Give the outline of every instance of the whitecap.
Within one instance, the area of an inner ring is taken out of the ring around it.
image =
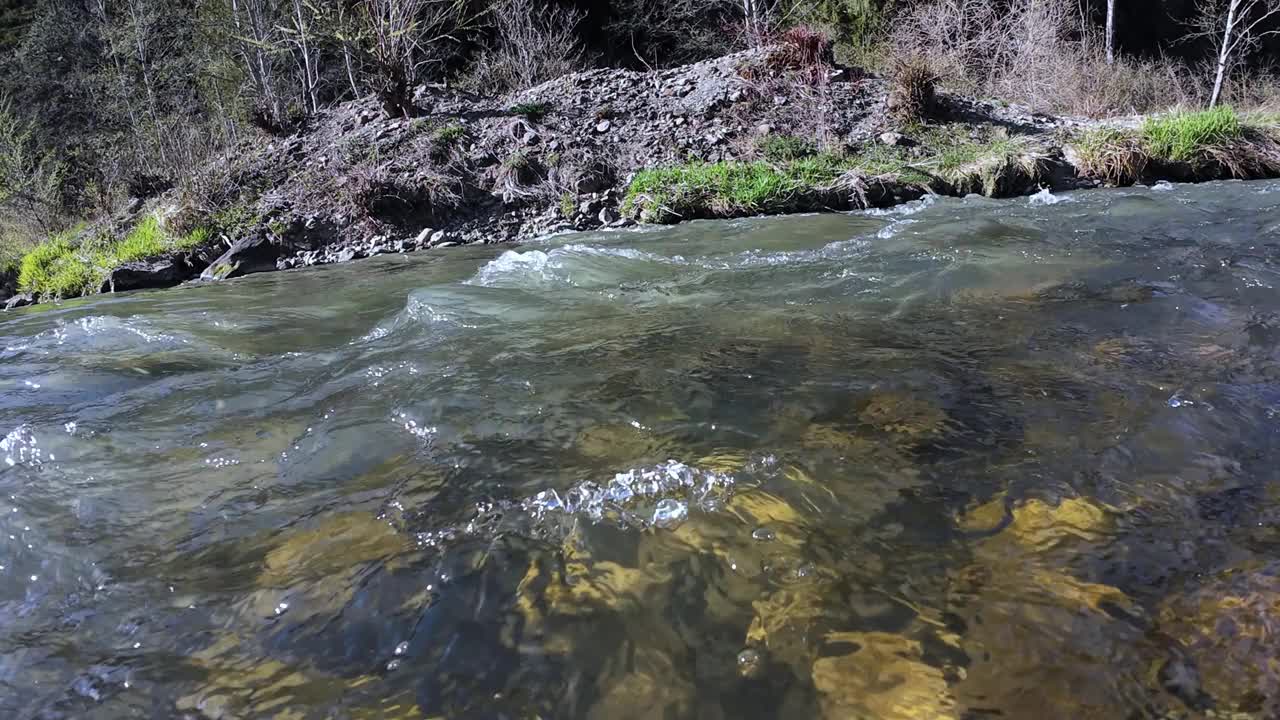
[[[908,216],[916,214],[929,208],[937,202],[939,196],[932,194],[926,194],[921,198],[888,208],[874,208],[864,211],[866,215],[879,217],[884,216]]]

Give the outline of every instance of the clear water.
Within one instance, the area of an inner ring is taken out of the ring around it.
[[[1229,183],[1012,200],[939,200],[886,212],[718,222],[388,258],[167,291],[97,298],[0,315],[0,673],[0,718],[1132,718],[1268,712],[1276,682],[1264,667],[1280,643],[1265,617],[1280,606],[1276,577],[1280,388],[1280,183]]]

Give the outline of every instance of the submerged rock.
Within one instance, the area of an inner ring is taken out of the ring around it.
[[[1280,563],[1271,563],[1263,566],[1232,568],[1208,579],[1203,585],[1167,599],[1157,610],[1159,634],[1173,641],[1185,661],[1175,661],[1164,669],[1164,684],[1190,704],[1206,704],[1220,711],[1257,713],[1259,717],[1275,717],[1280,711]]]
[[[878,720],[944,720],[957,717],[943,670],[925,662],[921,643],[899,635],[881,632],[842,632],[829,634],[826,639],[827,643],[851,644],[858,648],[851,653],[819,659],[812,666],[812,683],[822,697],[823,717],[829,720],[851,720],[855,718],[874,718]]]

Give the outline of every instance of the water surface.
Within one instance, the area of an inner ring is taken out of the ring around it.
[[[1265,717],[1275,709],[1280,602],[1276,424],[1280,403],[1280,184],[1262,182],[1081,193],[1057,197],[923,201],[886,212],[691,223],[671,228],[565,236],[519,247],[473,247],[252,277],[211,286],[95,298],[0,315],[0,619],[0,718],[1021,718]]]

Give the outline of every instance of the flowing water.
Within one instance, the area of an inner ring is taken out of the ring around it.
[[[917,203],[885,212],[756,219],[560,237],[519,247],[474,247],[33,308],[0,316],[0,718],[10,718],[1019,718],[1272,717],[1280,700],[1280,531],[1280,447],[1280,185],[1274,181]]]

